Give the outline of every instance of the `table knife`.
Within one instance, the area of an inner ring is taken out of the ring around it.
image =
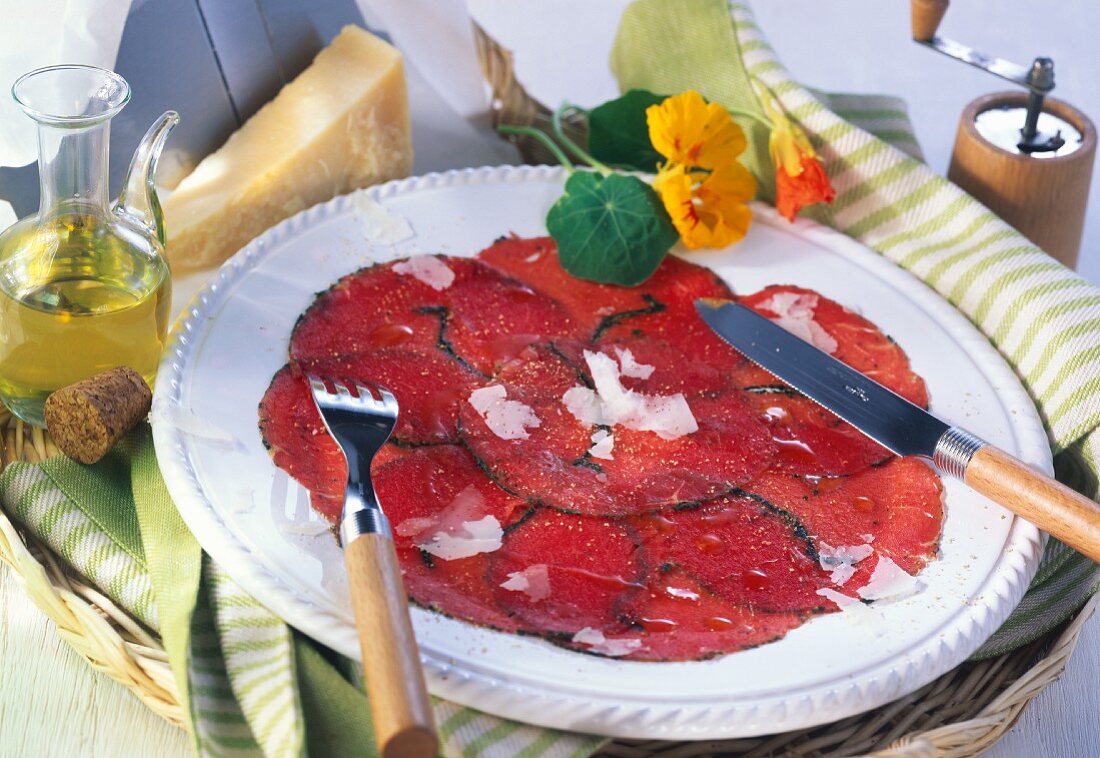
[[[898,455],[928,457],[942,473],[961,480],[973,489],[1015,513],[1094,560],[1100,561],[1100,505],[972,434],[942,420],[744,306],[729,300],[697,299],[696,307],[703,320],[726,342],[754,362]]]

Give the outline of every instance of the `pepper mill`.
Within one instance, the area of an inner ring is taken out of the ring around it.
[[[1054,62],[1041,56],[1028,67],[985,54],[958,42],[938,36],[936,32],[948,8],[949,0],[911,0],[912,39],[923,45],[1027,89],[983,95],[968,104],[961,115],[947,177],[1064,265],[1074,269],[1077,263],[1096,148],[1096,128],[1086,115],[1067,103],[1048,96],[1054,88]]]

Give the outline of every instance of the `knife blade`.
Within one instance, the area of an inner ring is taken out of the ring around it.
[[[706,324],[727,343],[754,362],[898,455],[928,457],[940,471],[961,481],[1095,560],[1100,561],[1100,505],[1059,483],[971,433],[942,420],[796,336],[747,307],[729,300],[697,299],[695,307]]]

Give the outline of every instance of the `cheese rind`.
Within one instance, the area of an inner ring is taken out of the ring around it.
[[[174,269],[200,268],[220,263],[265,229],[303,209],[349,191],[408,175],[413,164],[407,93],[402,56],[396,49],[360,28],[347,25],[313,63],[234,133],[220,149],[205,158],[164,202],[169,257]]]

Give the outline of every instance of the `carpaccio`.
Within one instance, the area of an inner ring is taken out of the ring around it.
[[[599,655],[654,661],[702,659],[774,641],[813,616],[913,591],[915,574],[936,554],[943,513],[941,483],[928,465],[892,454],[735,352],[708,329],[694,311],[695,298],[735,298],[727,285],[706,269],[670,256],[646,284],[626,289],[577,280],[560,268],[553,240],[508,237],[471,258],[421,256],[359,270],[320,294],[299,320],[291,337],[288,364],[276,374],[259,407],[260,429],[276,463],[312,492],[314,508],[336,521],[346,481],[345,461],[316,414],[304,374],[382,383],[396,394],[402,410],[393,438],[373,463],[373,481],[392,524],[407,591],[415,602],[446,614],[500,630],[541,635],[556,644]],[[739,300],[921,406],[928,403],[926,388],[899,346],[863,317],[808,289],[778,284]]]

